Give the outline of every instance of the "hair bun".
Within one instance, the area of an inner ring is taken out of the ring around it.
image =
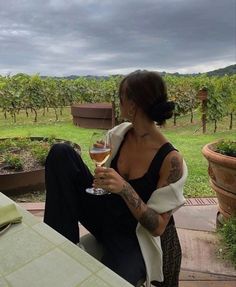
[[[166,101],[168,102],[154,103],[152,106],[149,112],[149,115],[152,120],[157,122],[160,125],[164,124],[166,120],[172,117],[174,108],[175,106],[174,102],[170,101]]]

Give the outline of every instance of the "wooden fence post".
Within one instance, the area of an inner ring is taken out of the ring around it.
[[[204,135],[206,131],[206,127],[207,111],[207,99],[208,93],[207,88],[203,87],[205,88],[200,89],[197,95],[198,99],[202,100],[201,101],[202,109],[202,114],[201,118],[203,131]]]

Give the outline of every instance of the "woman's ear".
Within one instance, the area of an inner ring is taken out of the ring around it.
[[[134,112],[136,112],[137,107],[136,103],[132,100],[130,100],[130,105],[129,109],[133,111]]]
[[[137,106],[131,99],[130,101],[127,113],[128,113],[129,119],[131,121],[133,121],[137,111]]]

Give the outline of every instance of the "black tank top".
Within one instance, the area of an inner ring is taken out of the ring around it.
[[[108,232],[119,232],[126,233],[135,234],[135,230],[137,225],[137,221],[132,214],[124,201],[120,195],[111,194],[106,196],[106,206],[108,210],[109,216],[106,220],[106,229],[111,230]],[[156,190],[159,177],[158,175],[161,168],[163,162],[168,153],[176,149],[168,142],[161,146],[155,155],[146,173],[141,177],[134,179],[128,180],[128,182],[134,189],[144,202],[146,203],[149,199],[152,193]],[[122,146],[123,146],[124,140],[123,140],[116,155],[111,163],[111,167],[115,169],[118,173],[117,164],[118,160]],[[175,224],[172,216],[168,224]]]

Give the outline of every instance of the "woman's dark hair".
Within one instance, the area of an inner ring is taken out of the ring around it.
[[[171,118],[173,114],[174,107],[174,103],[167,100],[167,89],[164,81],[160,75],[156,72],[149,71],[143,70],[139,70],[129,74],[121,81],[119,89],[119,95],[121,102],[124,95],[127,99],[132,100],[136,103],[136,105],[142,109],[148,117],[154,121],[156,121],[158,125],[163,125],[167,119]]]

